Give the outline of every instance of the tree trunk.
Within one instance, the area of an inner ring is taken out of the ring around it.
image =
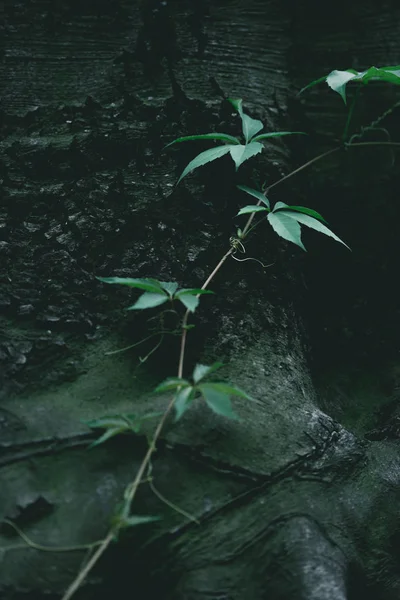
[[[135,436],[119,436],[91,450],[86,447],[99,436],[85,422],[107,415],[163,411],[170,398],[152,391],[166,376],[177,376],[179,336],[157,333],[176,326],[175,317],[152,309],[139,314],[124,312],[136,296],[98,281],[94,276],[149,277],[199,288],[227,249],[243,217],[234,217],[245,201],[235,185],[255,181],[269,185],[312,158],[338,145],[347,113],[338,95],[321,85],[296,98],[299,88],[333,69],[361,69],[398,63],[400,10],[394,2],[235,1],[168,2],[126,0],[5,2],[0,73],[1,82],[0,331],[0,468],[0,587],[3,599],[60,597],[87,559],[88,545],[103,538],[146,452],[154,420]],[[177,424],[168,420],[131,513],[161,516],[160,521],[122,532],[87,577],[76,598],[118,598],[318,600],[398,599],[400,595],[398,500],[400,471],[397,396],[399,381],[399,304],[396,296],[399,210],[395,150],[384,147],[336,152],[271,190],[270,200],[311,207],[323,213],[333,230],[352,247],[352,253],[315,233],[303,234],[309,254],[279,239],[268,225],[258,227],[246,245],[246,256],[264,262],[228,260],[209,286],[216,296],[203,297],[191,324],[184,373],[189,377],[195,363],[224,362],[221,378],[247,391],[255,401],[233,400],[240,422],[215,415],[198,400]],[[163,150],[175,137],[217,130],[239,135],[240,123],[225,98],[244,98],[246,111],[265,122],[266,131],[303,130],[310,135],[269,143],[261,157],[244,164],[236,175],[228,158],[217,161],[174,185],[189,160],[211,145],[197,142]],[[362,93],[352,126],[355,133],[397,102],[395,87],[376,85]],[[395,112],[358,139],[400,139]],[[150,335],[155,336],[126,352],[114,353]]]

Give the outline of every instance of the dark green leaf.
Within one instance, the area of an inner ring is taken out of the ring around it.
[[[202,379],[218,369],[224,365],[220,362],[216,362],[209,366],[200,364],[197,364],[193,372],[193,379],[194,383],[197,383]]]
[[[264,206],[250,205],[244,206],[246,207],[241,208],[237,215],[238,216],[245,214],[260,212],[264,211],[268,212],[268,209]]]
[[[161,289],[160,282],[154,279],[139,279],[131,278],[109,277],[97,277],[97,279],[103,282],[111,284],[118,284],[125,285],[129,287],[140,289],[150,292],[156,293],[160,293]]]
[[[242,103],[242,99],[235,99],[230,98],[226,99],[228,100],[239,114],[241,117],[243,114]]]
[[[301,213],[290,211],[283,211],[275,214],[280,215],[285,214],[289,218],[303,224],[332,238],[336,241],[341,243],[349,249],[351,249],[343,241],[328,228],[319,221],[307,215]]]
[[[205,383],[198,386],[198,388],[201,392],[207,404],[215,413],[232,419],[239,420],[239,418],[233,410],[229,395],[225,393],[219,391],[215,389],[211,383],[209,384]]]
[[[197,168],[217,159],[230,152],[228,151],[235,146],[230,145],[226,145],[210,149],[203,152],[198,155],[188,164],[179,178],[178,183],[188,174]]]
[[[183,288],[178,290],[178,291],[175,295],[176,298],[178,298],[182,295],[199,295],[210,294],[214,294],[214,292],[200,288]]]
[[[209,133],[207,134],[203,134],[181,137],[166,145],[165,148],[177,143],[189,141],[202,140],[213,140],[224,141],[228,142],[232,144],[240,144],[239,140],[235,137],[228,134],[220,133]]]
[[[256,198],[260,201],[267,206],[268,210],[270,208],[270,204],[268,199],[261,191],[253,189],[243,185],[238,185],[237,187],[242,191]]]
[[[290,210],[306,214],[311,216],[323,222],[327,223],[325,219],[316,211],[312,209],[306,207],[298,206],[287,206],[287,209]]]
[[[229,149],[231,156],[235,163],[237,170],[242,163],[263,150],[262,144],[256,142],[252,142],[246,145],[228,146],[224,147]]]
[[[299,223],[281,212],[270,212],[267,217],[271,225],[276,233],[283,238],[297,245],[305,251],[306,250],[301,240],[301,229]]]
[[[190,383],[186,380],[181,378],[175,377],[170,377],[156,387],[154,391],[158,393],[170,391],[182,387],[182,388],[190,386]]]
[[[180,390],[177,395],[174,405],[175,410],[176,414],[175,418],[175,422],[179,420],[189,407],[191,402],[194,398],[195,390],[193,387],[186,387]]]
[[[136,303],[125,310],[141,310],[158,306],[164,303],[169,299],[167,295],[163,290],[162,293],[154,293],[146,292],[140,296]]]
[[[270,138],[279,137],[290,135],[308,135],[304,132],[287,131],[284,131],[280,132],[273,132],[269,133],[261,134],[253,138],[252,142],[257,142],[266,139]]]
[[[102,417],[98,419],[88,421],[84,421],[87,426],[93,429],[99,429],[106,428],[104,429],[113,428],[124,427],[129,428],[131,425],[131,420],[133,421],[137,419],[137,415],[132,414],[128,416],[120,415],[111,415]]]

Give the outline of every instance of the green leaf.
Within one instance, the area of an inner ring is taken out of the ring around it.
[[[199,295],[210,294],[214,294],[214,292],[212,291],[200,288],[181,288],[175,295],[175,297],[178,298],[182,295]]]
[[[228,153],[233,146],[229,145],[225,145],[210,149],[203,152],[196,156],[186,167],[179,178],[177,184],[188,174],[197,168],[217,159],[223,156]]]
[[[199,304],[199,300],[197,296],[191,295],[183,295],[178,297],[178,298],[187,309],[191,312],[195,312],[195,311]]]
[[[243,103],[242,99],[236,99],[228,98],[227,100],[229,101],[242,118],[243,113],[242,104]]]
[[[328,236],[333,238],[335,241],[339,242],[345,246],[350,250],[349,246],[346,244],[336,235],[328,228],[319,221],[305,214],[289,211],[282,211],[276,214],[280,215],[285,214],[289,218],[305,225],[310,228],[311,228]]]
[[[253,142],[257,142],[266,139],[276,137],[280,137],[288,135],[296,135],[294,134],[301,135],[308,135],[304,132],[298,132],[284,131],[282,132],[274,132],[262,134],[257,136],[252,139]]]
[[[197,383],[202,379],[218,369],[224,365],[220,362],[216,362],[209,366],[200,364],[197,364],[194,370],[192,375],[193,379],[194,382]]]
[[[235,163],[237,170],[242,163],[263,150],[262,144],[256,142],[252,142],[246,145],[228,146],[224,147],[229,149],[231,156]]]
[[[111,284],[118,284],[125,285],[129,287],[140,289],[150,292],[158,293],[162,290],[160,282],[158,280],[145,278],[143,279],[128,278],[112,277],[95,277],[100,281]]]
[[[244,398],[248,400],[254,400],[248,394],[239,388],[223,382],[213,382],[209,384],[203,384],[212,387],[215,391],[226,394],[230,396],[232,395]]]
[[[327,76],[326,81],[330,88],[341,96],[346,105],[346,94],[345,90],[347,83],[356,77],[354,73],[347,71],[342,71],[334,70]]]
[[[162,289],[166,291],[169,295],[171,297],[174,295],[178,287],[178,284],[175,282],[159,282]]]
[[[243,113],[241,116],[242,120],[242,128],[243,134],[247,143],[249,143],[252,139],[264,126],[262,122],[256,119],[251,118],[249,115]]]
[[[276,212],[283,209],[287,209],[288,207],[288,205],[282,202],[277,202],[274,207],[272,212]]]
[[[144,524],[151,522],[157,521],[161,519],[161,517],[155,516],[130,515],[129,517],[118,517],[114,520],[119,529],[131,527]]]
[[[189,407],[191,402],[194,398],[195,390],[194,388],[189,386],[190,387],[186,387],[178,392],[174,405],[175,411],[176,412],[175,421],[176,423],[180,419]]]
[[[308,84],[299,91],[297,95],[299,95],[309,88],[313,87],[318,84],[326,81],[327,77],[325,74],[324,76],[317,79]]]
[[[266,205],[268,209],[270,208],[270,204],[268,199],[261,191],[253,189],[243,185],[239,185],[236,187],[242,191],[256,198],[264,204]]]
[[[287,206],[287,209],[309,215],[314,218],[326,223],[327,223],[325,219],[316,211],[312,209],[306,207],[298,206]],[[275,208],[274,211],[275,213]]]
[[[297,245],[305,251],[306,250],[301,240],[301,229],[299,223],[286,215],[282,212],[270,212],[267,217],[272,227],[277,234],[283,238]]]
[[[203,140],[215,140],[228,142],[232,144],[238,144],[241,142],[237,138],[228,134],[220,133],[209,133],[207,134],[203,134],[181,137],[166,145],[165,148],[166,148],[174,144],[188,141]]]
[[[217,414],[224,416],[231,419],[239,420],[239,418],[233,410],[231,402],[229,395],[216,389],[213,383],[206,383],[198,386],[198,388],[201,392],[205,401],[209,407]]]
[[[107,429],[103,435],[88,446],[89,450],[90,449],[103,443],[104,443],[111,438],[121,433],[131,430],[132,429],[126,426],[127,427],[121,428],[111,428]]]
[[[250,205],[244,206],[246,207],[241,208],[237,215],[238,216],[245,214],[260,212],[264,211],[269,212],[267,208],[264,206]]]
[[[185,388],[191,385],[188,380],[176,377],[170,377],[156,387],[154,391],[158,393],[170,391],[179,388]]]
[[[165,292],[159,293],[154,293],[146,292],[141,295],[135,304],[127,308],[126,310],[141,310],[158,306],[164,303],[168,300],[168,296]]]

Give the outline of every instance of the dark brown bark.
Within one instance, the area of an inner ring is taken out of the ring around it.
[[[167,2],[42,0],[20,3],[5,0],[1,68],[0,341],[0,518],[11,521],[39,545],[63,547],[87,544],[104,536],[126,485],[132,480],[147,447],[145,435],[118,438],[89,452],[86,445],[96,437],[82,421],[113,413],[161,410],[167,401],[151,392],[165,376],[176,374],[179,340],[171,336],[140,369],[137,352],[106,355],[147,335],[145,317],[124,313],[131,295],[98,282],[95,275],[152,277],[198,287],[226,250],[240,220],[233,218],[243,201],[234,184],[254,179],[272,183],[298,165],[337,144],[345,123],[345,110],[338,96],[320,87],[297,99],[297,89],[332,69],[398,63],[400,10],[391,2],[334,3],[261,1]],[[306,234],[307,255],[277,239],[266,227],[249,240],[246,253],[274,266],[264,271],[257,263],[229,261],[211,286],[217,296],[204,298],[190,334],[185,371],[188,375],[194,363],[224,360],[223,378],[248,391],[257,402],[235,401],[242,422],[225,421],[197,403],[177,425],[169,424],[152,462],[155,486],[167,499],[197,519],[199,525],[167,506],[143,483],[132,512],[162,515],[161,522],[128,532],[107,552],[78,595],[83,599],[121,597],[183,599],[353,600],[360,597],[393,600],[400,596],[398,499],[400,473],[397,417],[399,308],[396,292],[399,217],[397,159],[391,150],[339,152],[272,191],[271,199],[310,206],[324,213],[333,229],[353,247],[352,255],[332,242]],[[216,130],[239,134],[239,125],[225,97],[244,97],[247,109],[265,123],[267,130],[307,130],[308,139],[272,143],[254,165],[245,164],[236,178],[229,160],[216,162],[174,188],[177,176],[203,145],[189,145],[165,152],[163,146],[179,135]],[[4,522],[0,531],[0,587],[3,599],[59,597],[78,572],[87,551],[46,551],[28,545]],[[396,89],[377,85],[362,96],[353,128],[367,124],[396,101]],[[396,112],[381,125],[400,141]],[[152,340],[141,352],[152,350]]]

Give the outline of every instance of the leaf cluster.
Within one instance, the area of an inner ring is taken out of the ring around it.
[[[242,390],[224,382],[204,382],[203,380],[223,365],[219,362],[216,362],[209,366],[201,364],[197,364],[192,375],[192,381],[178,377],[169,377],[154,390],[159,393],[169,392],[174,391],[176,395],[174,406],[176,415],[174,421],[178,421],[188,409],[196,397],[201,396],[211,410],[215,413],[231,419],[239,420],[239,418],[232,408],[230,397],[235,396],[241,397],[249,400],[253,400],[250,396]]]
[[[199,304],[199,300],[198,296],[204,294],[212,294],[213,292],[199,288],[186,288],[178,289],[178,284],[175,282],[162,282],[155,279],[150,279],[110,277],[97,277],[97,279],[105,283],[125,285],[132,288],[140,289],[145,291],[134,304],[125,310],[141,310],[156,307],[170,301],[178,300],[191,312],[195,311]]]

